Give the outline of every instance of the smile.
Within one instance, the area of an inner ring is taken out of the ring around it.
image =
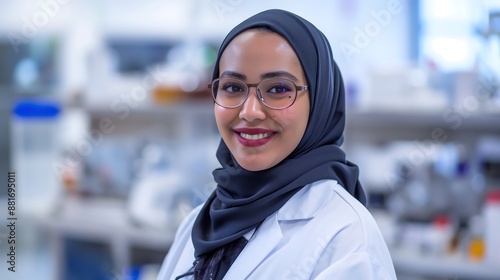
[[[245,139],[250,140],[259,140],[270,137],[271,135],[271,133],[264,133],[256,134],[252,135],[244,133],[240,133],[240,136]]]
[[[238,128],[234,129],[234,133],[239,143],[244,146],[249,147],[256,147],[264,145],[273,139],[276,132],[268,129],[260,128]]]

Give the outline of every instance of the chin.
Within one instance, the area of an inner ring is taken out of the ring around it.
[[[249,162],[244,162],[238,161],[238,163],[243,169],[254,172],[258,171],[262,171],[270,168],[274,166],[276,164],[268,163]]]
[[[243,162],[243,163],[238,162],[240,166],[244,169],[248,171],[260,171],[264,169],[265,168],[263,168],[258,165],[246,163]]]

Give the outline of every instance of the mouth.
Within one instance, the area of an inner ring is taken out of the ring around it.
[[[259,140],[270,137],[273,134],[271,133],[265,133],[253,134],[239,133],[242,138],[249,140]]]
[[[263,145],[270,141],[276,133],[276,132],[270,130],[257,128],[241,128],[239,129],[234,129],[234,132],[238,141],[244,146],[249,147],[255,147]]]

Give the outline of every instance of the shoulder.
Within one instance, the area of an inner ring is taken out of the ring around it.
[[[282,228],[284,236],[289,236],[289,246],[306,246],[313,249],[309,250],[300,249],[304,255],[310,255],[309,259],[315,262],[314,269],[306,274],[314,277],[326,274],[330,276],[330,270],[339,275],[343,271],[350,273],[357,269],[366,272],[366,275],[387,275],[378,279],[395,279],[394,270],[389,252],[377,224],[368,210],[355,198],[334,180],[321,180],[305,187],[280,210],[286,212],[277,214],[283,217],[294,217],[298,219],[297,208],[304,204],[306,213],[301,216],[307,220],[295,220],[296,227],[290,225],[288,220]],[[297,273],[304,271],[299,264]]]
[[[364,231],[374,228],[378,231],[378,227],[371,214],[362,204],[334,180],[321,180],[307,185],[296,194],[277,212],[278,220],[282,221],[299,220],[309,220],[313,223],[318,223],[325,219],[329,221],[327,224],[329,230],[344,230],[354,227],[358,227]]]
[[[325,208],[324,215],[332,218],[332,215],[335,215],[335,221],[342,226],[344,231],[354,237],[356,237],[359,242],[360,249],[368,246],[367,242],[371,239],[381,239],[382,237],[377,224],[373,217],[366,207],[358,201],[358,200],[345,190],[345,188],[336,182],[329,181],[320,183],[320,184],[327,185],[333,193],[331,200],[326,203]]]
[[[173,279],[177,275],[184,273],[190,269],[194,258],[194,248],[191,239],[191,233],[195,219],[203,206],[203,204],[193,209],[184,219],[178,228],[173,243],[170,248],[168,253],[163,262],[157,280]]]
[[[311,190],[316,187],[318,192],[324,197],[330,196],[324,203],[323,207],[313,219],[313,224],[323,225],[324,230],[332,235],[330,241],[336,243],[337,248],[342,248],[349,252],[368,252],[381,250],[385,251],[387,248],[377,224],[373,217],[367,208],[335,181],[331,180],[323,180],[310,185]]]
[[[193,226],[195,220],[201,210],[203,206],[203,204],[196,206],[186,217],[185,217],[181,223],[178,228],[175,236],[174,241],[169,252],[169,253],[174,249],[181,247],[191,240],[191,233]]]
[[[176,235],[176,239],[179,237],[184,235],[184,233],[188,232],[190,233],[192,229],[195,220],[201,210],[203,206],[203,204],[201,204],[196,207],[190,211],[186,217],[184,218],[182,222],[179,226]]]

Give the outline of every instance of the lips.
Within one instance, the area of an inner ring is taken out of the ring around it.
[[[271,130],[260,128],[238,128],[233,130],[235,133],[236,137],[241,144],[248,147],[255,147],[263,145],[270,141],[276,132]]]

